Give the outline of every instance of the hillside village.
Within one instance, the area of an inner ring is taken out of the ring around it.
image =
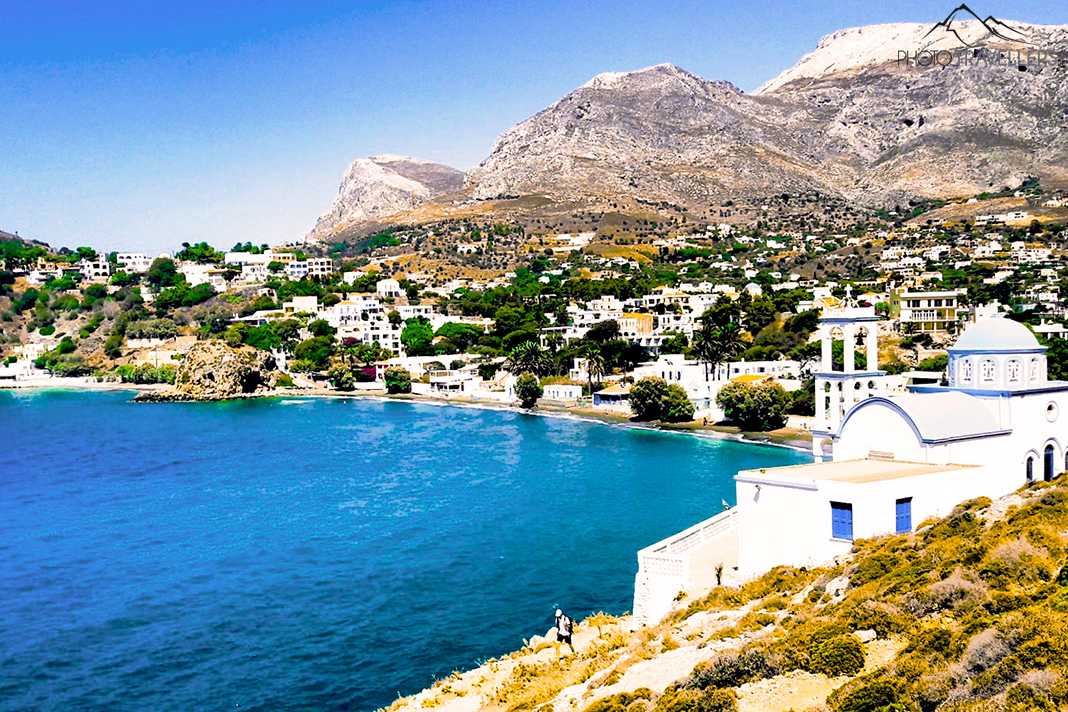
[[[790,202],[789,195],[768,201],[770,219],[747,225],[724,222],[697,225],[647,219],[615,219],[613,230],[556,231],[552,225],[455,220],[383,229],[343,243],[239,244],[224,253],[205,243],[187,245],[172,255],[125,252],[102,254],[89,247],[58,251],[8,235],[4,238],[3,355],[0,384],[16,386],[63,378],[142,382],[171,381],[184,352],[202,338],[271,351],[287,386],[382,392],[387,371],[403,372],[414,394],[509,404],[517,402],[516,379],[525,370],[537,376],[543,402],[639,418],[628,397],[632,385],[648,376],[681,387],[691,405],[676,420],[721,421],[726,415],[716,396],[726,382],[773,382],[790,393],[782,402],[800,430],[813,413],[811,371],[818,352],[814,319],[821,310],[848,302],[873,306],[885,318],[878,337],[884,370],[899,376],[900,386],[940,379],[945,353],[963,325],[985,314],[1001,313],[1028,324],[1051,349],[1051,374],[1064,374],[1066,337],[1065,195],[1028,183],[1000,194],[877,211],[845,229],[835,221],[810,220],[807,229],[797,229],[797,217],[769,209]]]
[[[1025,322],[1051,347],[1051,373],[1063,374],[1066,330],[1065,194],[1043,191],[1033,183],[960,202],[881,210],[848,228],[818,221],[799,231],[797,216],[769,210],[775,218],[748,225],[724,222],[694,226],[646,219],[614,220],[616,231],[556,232],[549,226],[457,220],[392,228],[334,244],[296,242],[273,247],[238,244],[225,253],[200,242],[167,256],[127,252],[100,254],[91,248],[57,251],[8,235],[4,244],[2,384],[15,385],[65,378],[169,382],[184,352],[203,337],[269,350],[294,387],[330,387],[342,391],[382,391],[387,369],[405,370],[414,394],[513,404],[518,367],[537,375],[545,402],[630,416],[630,385],[649,376],[680,386],[693,408],[677,420],[723,421],[716,395],[727,381],[774,381],[790,393],[784,405],[800,429],[814,412],[811,374],[816,355],[815,314],[849,300],[874,306],[885,319],[879,334],[883,368],[899,376],[900,389],[917,380],[938,380],[956,333],[977,315],[1001,313]]]

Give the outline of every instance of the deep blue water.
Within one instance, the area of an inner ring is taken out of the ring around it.
[[[181,709],[374,708],[425,686],[438,676],[515,648],[522,638],[549,628],[557,604],[579,617],[598,609],[619,613],[630,608],[636,550],[719,510],[721,499],[734,500],[732,476],[738,468],[801,462],[805,456],[787,450],[553,418],[406,403],[332,399],[153,405],[132,404],[128,393],[49,392],[0,396],[0,709]]]

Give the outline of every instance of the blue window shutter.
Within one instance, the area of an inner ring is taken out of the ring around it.
[[[906,533],[912,531],[911,508],[912,498],[905,498],[896,500],[896,533]]]
[[[853,540],[853,518],[852,505],[847,503],[831,502],[832,518],[832,537],[838,539],[842,539]]]

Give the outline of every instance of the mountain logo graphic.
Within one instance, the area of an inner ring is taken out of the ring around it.
[[[975,47],[992,37],[1015,43],[1031,44],[1023,33],[1010,25],[990,15],[983,19],[966,4],[962,3],[956,7],[942,20],[934,24],[928,32],[924,35],[923,40],[940,29],[953,35],[965,47]],[[979,22],[986,33],[980,37],[971,41],[966,40],[957,30],[963,20],[958,15],[964,15],[964,21],[969,16]],[[953,27],[956,22],[958,27]]]

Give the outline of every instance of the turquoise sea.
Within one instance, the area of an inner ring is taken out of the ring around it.
[[[134,405],[129,393],[52,392],[0,396],[0,709],[374,709],[430,683],[434,678],[518,647],[522,638],[547,629],[558,604],[578,618],[599,609],[617,613],[630,609],[636,550],[720,510],[722,498],[734,503],[733,473],[740,468],[798,463],[807,457],[789,450],[516,413],[353,399],[270,400],[213,404]]]

